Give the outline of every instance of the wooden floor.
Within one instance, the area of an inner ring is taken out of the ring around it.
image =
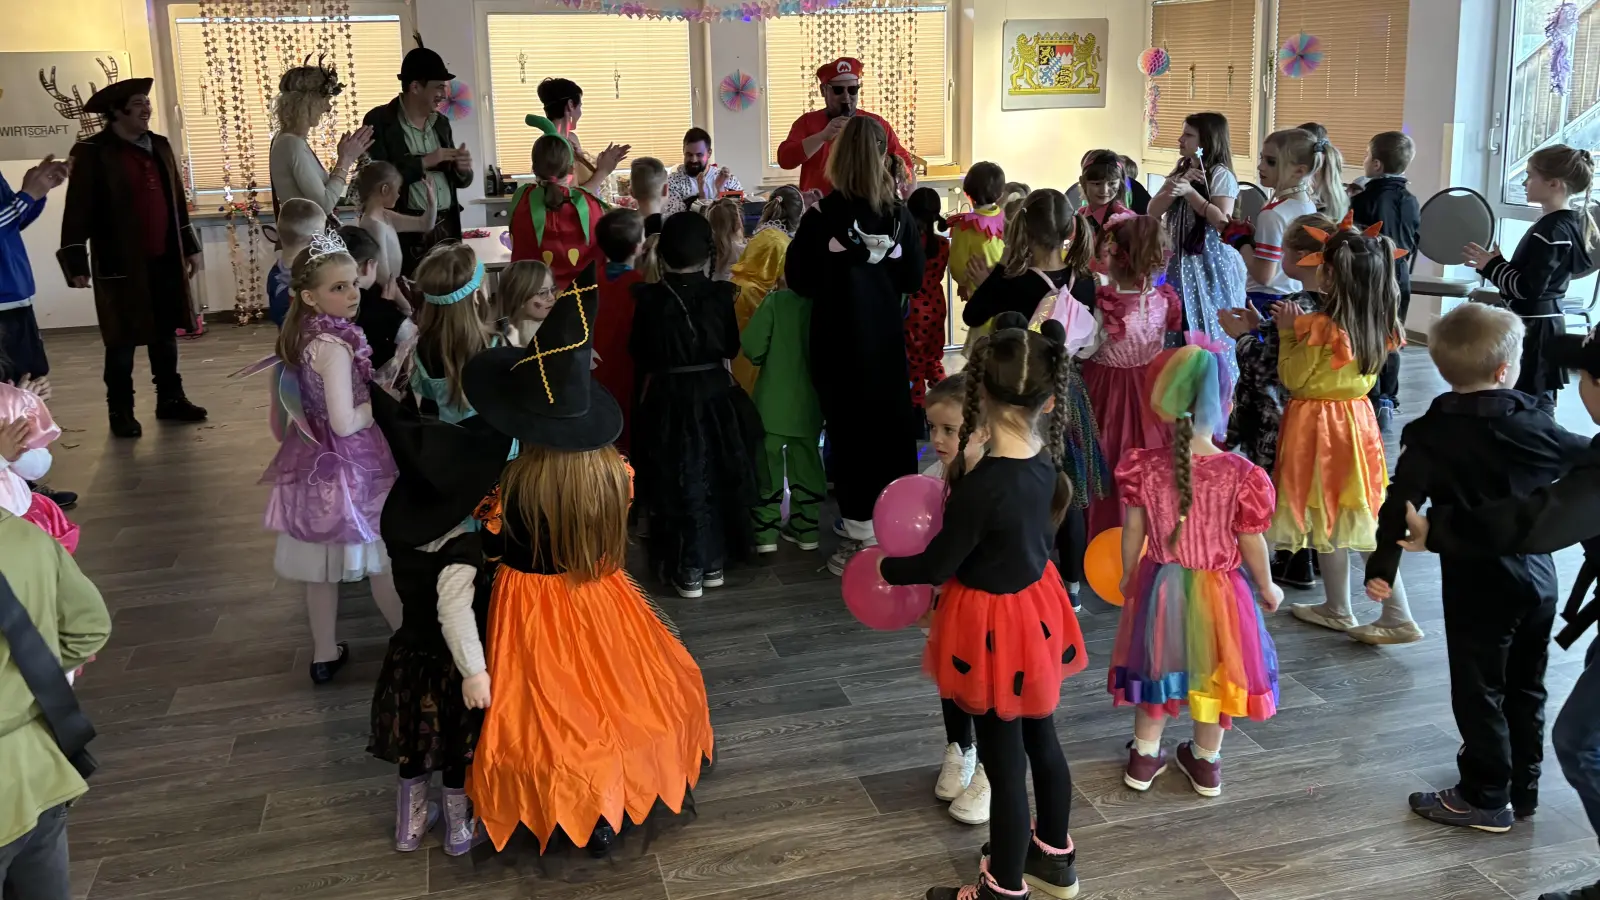
[[[721,759],[697,791],[700,818],[606,864],[578,860],[547,871],[526,856],[511,864],[445,858],[434,836],[420,853],[391,850],[394,769],[365,755],[372,684],[384,650],[386,629],[361,587],[348,593],[339,622],[354,659],[333,685],[314,689],[307,677],[309,642],[299,586],[274,580],[271,537],[259,526],[267,492],[256,481],[274,449],[264,423],[265,384],[226,382],[224,375],[270,350],[271,330],[223,328],[181,348],[190,397],[213,412],[208,425],[167,427],[156,422],[143,359],[137,373],[146,437],[135,442],[110,439],[103,414],[99,342],[90,335],[50,336],[56,416],[65,429],[51,483],[81,492],[82,562],[115,614],[112,640],[79,684],[102,735],[94,747],[104,766],[69,819],[74,886],[79,899],[396,900],[403,898],[645,900],[711,898],[914,900],[930,885],[970,879],[986,829],[957,825],[930,794],[943,743],[937,698],[919,674],[920,634],[871,632],[853,623],[818,555],[785,546],[765,567],[730,572],[728,586],[695,603],[663,598],[704,670]],[[1066,685],[1057,721],[1075,779],[1073,826],[1086,898],[1520,898],[1600,878],[1600,856],[1576,799],[1549,758],[1538,819],[1502,837],[1429,825],[1407,811],[1408,792],[1453,785],[1457,738],[1449,703],[1436,562],[1411,556],[1404,571],[1426,642],[1388,650],[1367,647],[1280,614],[1269,619],[1284,671],[1281,712],[1267,723],[1243,723],[1225,740],[1225,795],[1202,800],[1174,773],[1143,796],[1124,789],[1120,777],[1131,714],[1111,708],[1101,679],[1117,615],[1093,598],[1082,621],[1095,666]],[[1418,414],[1441,386],[1422,352],[1406,358],[1405,413]],[[1579,654],[1552,649],[1550,718],[1579,674]],[[1574,391],[1565,394],[1562,421],[1591,432]],[[1570,553],[1559,560],[1568,579],[1578,563]],[[1377,608],[1358,599],[1364,620]]]

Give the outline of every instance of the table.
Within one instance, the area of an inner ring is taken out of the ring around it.
[[[502,237],[508,230],[508,226],[488,226],[485,230],[489,231],[489,236],[478,238],[466,238],[462,242],[473,250],[488,272],[497,272],[511,263],[511,251],[502,241]]]

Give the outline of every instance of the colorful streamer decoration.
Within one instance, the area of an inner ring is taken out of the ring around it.
[[[674,4],[661,5],[641,2],[616,2],[612,0],[561,0],[563,6],[572,9],[626,16],[632,18],[679,20],[691,22],[753,22],[785,16],[810,14],[845,6],[849,0],[766,0],[723,5],[705,4],[688,5]]]
[[[1154,80],[1168,71],[1171,64],[1170,56],[1164,48],[1151,47],[1141,53],[1138,62],[1140,70],[1147,78],[1147,86],[1145,112],[1150,142],[1153,143],[1159,132],[1157,118],[1159,107],[1160,90]]]
[[[440,113],[453,120],[458,120],[467,116],[472,111],[472,93],[470,87],[461,80],[457,79],[450,82],[447,95],[440,103],[438,109]]]
[[[1302,32],[1286,41],[1279,49],[1278,56],[1280,74],[1290,78],[1301,78],[1315,71],[1320,65],[1324,56],[1319,38]]]
[[[1549,65],[1550,90],[1557,95],[1566,95],[1570,88],[1573,71],[1572,46],[1578,29],[1579,19],[1578,5],[1572,0],[1564,0],[1551,13],[1545,28],[1545,35],[1551,42],[1551,57]]]
[[[759,90],[752,75],[741,70],[737,70],[721,80],[719,92],[720,102],[729,110],[742,111],[751,107],[759,98]]]

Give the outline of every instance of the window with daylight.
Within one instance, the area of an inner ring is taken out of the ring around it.
[[[1527,202],[1523,184],[1529,157],[1540,148],[1560,143],[1591,150],[1600,149],[1600,0],[1578,0],[1578,25],[1570,48],[1572,63],[1571,85],[1564,95],[1551,89],[1550,63],[1556,45],[1544,32],[1551,15],[1560,5],[1560,0],[1516,0],[1509,46],[1509,95],[1506,100],[1505,131],[1502,143],[1503,179],[1502,201],[1519,206]]]
[[[257,143],[256,176],[262,191],[268,187],[267,148],[276,124],[272,108],[281,72],[325,51],[346,87],[310,140],[326,163],[331,162],[338,135],[358,125],[366,110],[392,99],[405,45],[399,15],[351,15],[349,61],[342,35],[343,24],[318,16],[280,17],[270,20],[275,41],[273,50],[241,60],[243,112]],[[218,120],[216,94],[227,82],[226,73],[210,73],[204,39],[205,21],[194,15],[179,15],[179,7],[172,7],[172,47],[180,110],[178,125],[194,191],[217,192],[224,188],[223,123]],[[235,173],[234,188],[244,189]],[[185,12],[199,12],[192,5]]]
[[[797,117],[822,105],[815,72],[819,66],[842,54],[861,59],[865,74],[859,108],[882,115],[896,131],[902,143],[920,157],[933,162],[947,162],[952,156],[950,97],[950,10],[946,0],[926,0],[904,6],[833,10],[812,15],[776,17],[765,22],[765,88],[768,165],[775,167],[777,151]]]
[[[1236,160],[1252,156],[1257,140],[1253,124],[1255,45],[1258,0],[1192,0],[1188,2],[1157,3],[1152,10],[1152,46],[1165,48],[1173,61],[1167,73],[1153,80],[1160,91],[1155,134],[1149,146],[1176,151],[1185,116],[1206,110],[1221,113],[1228,119],[1231,145]]]
[[[531,175],[531,149],[539,133],[524,123],[527,113],[543,114],[536,89],[547,76],[572,79],[584,90],[582,116],[575,129],[587,153],[593,157],[611,142],[631,144],[631,157],[654,156],[666,161],[680,159],[683,134],[693,125],[689,27],[687,23],[582,13],[488,14],[487,23],[495,164],[509,177]]]

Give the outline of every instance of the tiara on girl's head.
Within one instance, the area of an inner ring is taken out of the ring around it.
[[[481,261],[476,264],[473,276],[466,284],[451,293],[442,295],[424,294],[425,301],[431,304],[443,306],[455,304],[476,292],[484,280],[485,270]]]
[[[327,255],[339,253],[348,253],[348,248],[336,230],[328,229],[313,234],[310,239],[308,259],[314,259]]]
[[[1308,225],[1303,227],[1306,232],[1323,244],[1325,249],[1335,234],[1345,231],[1358,231],[1353,222],[1353,212],[1348,212],[1333,232]],[[1298,261],[1298,265],[1309,268],[1320,266],[1324,261],[1324,250],[1301,257]],[[1380,220],[1359,233],[1366,237],[1379,237],[1383,224]],[[1391,250],[1394,259],[1402,259],[1409,253],[1406,249],[1396,247]]]

